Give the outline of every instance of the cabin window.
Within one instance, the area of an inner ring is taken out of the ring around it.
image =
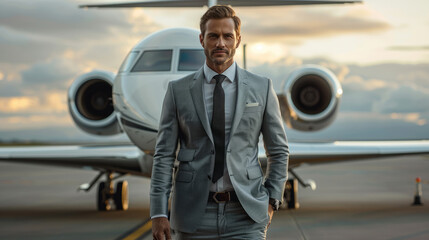
[[[125,72],[129,71],[134,61],[138,55],[139,52],[137,51],[130,51],[127,56],[123,62],[120,68],[119,67],[119,72]]]
[[[150,50],[143,52],[141,56],[135,65],[132,70],[132,72],[143,72],[166,71],[170,71],[171,69],[172,54],[173,50]]]
[[[203,66],[205,59],[205,55],[203,49],[181,49],[180,51],[179,58],[178,71],[194,71],[198,70],[201,66]]]

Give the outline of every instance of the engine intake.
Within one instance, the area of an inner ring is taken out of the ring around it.
[[[112,114],[114,110],[113,108],[111,96],[112,96],[112,86],[108,83],[103,80],[97,79],[93,79],[95,80],[88,81],[78,88],[75,100],[78,112],[88,119],[93,120],[101,120],[106,118]]]
[[[334,120],[339,107],[339,103],[342,95],[342,89],[340,84],[335,75],[329,70],[320,66],[314,65],[305,65],[293,71],[289,76],[283,86],[283,94],[278,95],[283,118],[287,125],[294,129],[304,131],[313,131],[322,129],[330,125]]]
[[[112,87],[115,77],[114,73],[105,71],[95,70],[78,77],[71,85],[68,92],[68,102],[69,110],[74,121],[78,127],[88,133],[98,135],[112,135],[120,133],[121,129],[117,120],[114,109],[112,99]]]

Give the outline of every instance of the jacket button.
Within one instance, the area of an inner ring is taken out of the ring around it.
[[[210,175],[208,175],[208,179],[211,180],[212,179]]]
[[[214,154],[214,150],[212,148],[211,150],[211,154]]]

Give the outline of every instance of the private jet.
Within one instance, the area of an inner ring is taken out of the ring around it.
[[[95,70],[77,77],[68,90],[68,105],[71,116],[77,126],[88,134],[107,136],[125,133],[131,141],[128,145],[70,146],[9,147],[0,149],[0,161],[52,165],[88,169],[99,172],[93,180],[80,186],[81,190],[88,191],[98,184],[97,205],[99,211],[111,210],[113,203],[118,210],[128,210],[128,181],[115,181],[126,175],[135,175],[150,178],[154,152],[162,104],[168,82],[193,73],[204,64],[205,56],[199,40],[199,31],[187,28],[172,28],[156,32],[146,37],[131,49],[116,74],[108,71]],[[289,128],[308,132],[317,131],[331,125],[336,117],[343,92],[341,85],[336,76],[329,69],[315,65],[303,65],[294,70],[284,79],[275,79],[282,82],[280,89],[276,89],[285,126]],[[298,208],[298,185],[315,189],[317,184],[311,180],[305,180],[296,174],[295,169],[303,164],[318,164],[374,158],[429,153],[429,141],[364,141],[360,142],[338,141],[337,142],[309,143],[289,142],[290,154],[289,172],[293,177],[286,182],[285,200],[284,208]],[[289,1],[285,0],[269,1],[210,1],[190,0],[186,1],[152,1],[112,4],[81,5],[85,8],[130,7],[196,7],[211,6],[217,4],[229,4],[233,6],[263,6],[356,3],[361,1]],[[260,167],[266,168],[267,160],[262,143],[259,150]]]

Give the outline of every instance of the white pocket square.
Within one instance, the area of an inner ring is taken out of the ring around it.
[[[246,103],[246,107],[254,107],[259,106],[259,103],[257,102],[253,102],[255,103]]]

